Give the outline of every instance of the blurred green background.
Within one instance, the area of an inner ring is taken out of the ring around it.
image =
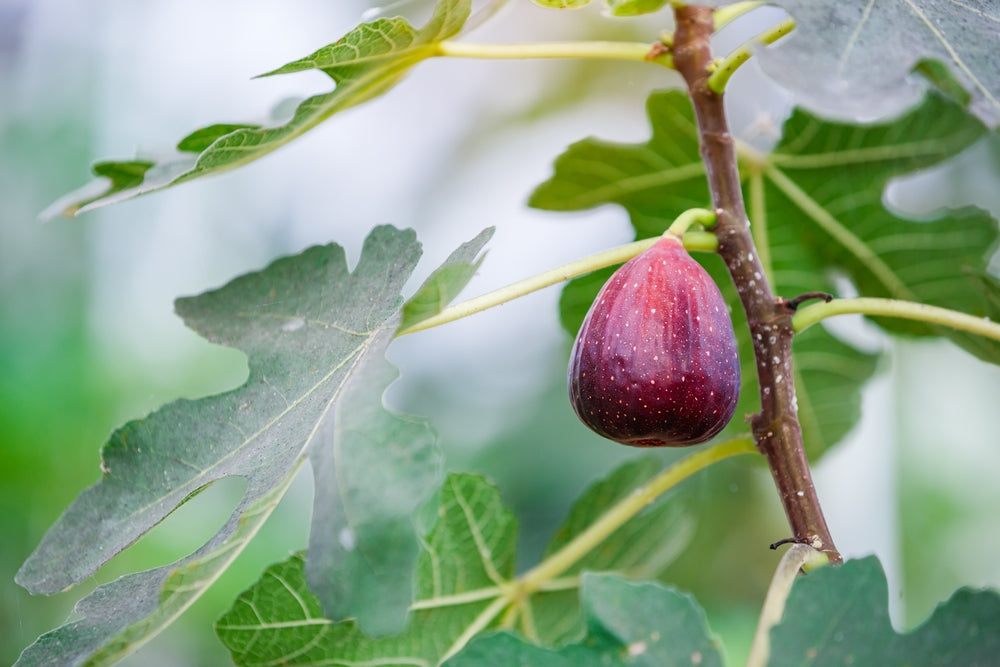
[[[498,227],[490,253],[468,293],[479,293],[632,238],[623,213],[607,208],[572,217],[539,213],[523,206],[532,187],[549,176],[551,160],[569,143],[590,134],[619,141],[644,141],[648,131],[642,103],[650,90],[676,83],[668,73],[635,65],[437,62],[425,64],[389,96],[345,115],[265,160],[240,171],[68,220],[38,221],[37,215],[56,198],[86,182],[91,161],[168,147],[193,128],[216,121],[254,121],[283,97],[329,89],[323,77],[310,74],[252,82],[248,79],[338,38],[371,8],[363,1],[246,2],[236,11],[192,1],[125,3],[102,0],[82,6],[60,0],[0,0],[0,536],[0,663],[10,664],[37,635],[69,619],[74,601],[95,586],[128,571],[165,564],[196,549],[224,522],[242,491],[237,483],[212,486],[74,591],[48,598],[32,597],[13,583],[14,573],[62,510],[99,476],[99,448],[114,427],[178,397],[196,397],[238,385],[246,373],[242,355],[200,341],[171,314],[174,297],[197,293],[314,243],[340,242],[355,258],[370,227],[383,223],[415,227],[426,248],[417,282],[460,243],[490,224]],[[946,344],[889,341],[851,320],[836,332],[890,354],[866,395],[863,424],[817,466],[817,483],[838,545],[846,555],[880,554],[888,573],[896,626],[913,626],[958,585],[1000,586],[1000,487],[1000,373]],[[523,565],[531,565],[572,501],[587,485],[636,452],[602,441],[576,422],[565,398],[565,365],[570,339],[558,326],[555,288],[450,326],[399,340],[389,354],[404,372],[386,398],[395,408],[430,417],[442,436],[450,468],[484,472],[494,479],[521,519]],[[767,470],[749,460],[729,461],[689,482],[699,502],[696,537],[663,578],[695,593],[738,664],[752,634],[755,614],[778,556],[765,546],[788,533]],[[204,599],[126,665],[217,665],[229,662],[210,625],[265,566],[306,545],[312,480],[298,482],[263,532]],[[595,11],[552,13],[517,0],[472,38],[478,41],[531,41],[594,37],[653,40],[666,17],[612,22]],[[968,201],[1000,212],[998,144],[986,142],[946,167],[902,183],[889,194],[893,206],[916,212]],[[735,130],[765,142],[787,107],[787,100],[750,66],[734,80],[730,100]],[[720,49],[737,44],[754,26],[745,23],[720,37]],[[422,20],[426,1],[389,6]]]

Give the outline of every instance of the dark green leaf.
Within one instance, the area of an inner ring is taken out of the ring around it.
[[[765,71],[810,107],[838,117],[872,118],[902,109],[918,100],[921,88],[909,74],[922,59],[934,59],[945,63],[953,75],[972,96],[971,110],[992,126],[1000,116],[1000,60],[996,49],[998,17],[996,3],[989,0],[970,0],[958,3],[942,3],[929,0],[842,0],[835,3],[818,3],[811,0],[778,0],[774,3],[784,8],[795,18],[797,26],[793,33],[757,55]]]
[[[750,184],[747,197],[755,242],[776,293],[790,297],[808,291],[836,291],[832,275],[848,275],[863,295],[911,299],[985,316],[993,314],[991,300],[1000,299],[996,281],[984,280],[986,262],[997,242],[996,223],[984,212],[969,208],[947,212],[938,220],[914,222],[892,215],[883,204],[884,189],[892,178],[925,167],[957,154],[984,134],[985,128],[955,104],[930,94],[919,108],[889,123],[864,126],[826,122],[798,110],[785,125],[784,138],[771,156],[740,146],[741,173]],[[681,92],[654,93],[647,104],[653,129],[651,141],[640,145],[620,145],[589,139],[573,145],[555,162],[555,175],[535,191],[531,204],[548,210],[576,210],[613,202],[627,209],[639,238],[660,234],[685,208],[704,205],[708,198],[690,103]],[[810,452],[814,457],[841,438],[857,420],[861,387],[876,369],[875,357],[859,352],[822,331],[795,344],[800,409]],[[730,306],[739,343],[744,382],[733,428],[742,416],[760,410],[749,335],[733,284],[717,258],[695,253],[720,286]],[[596,273],[569,283],[560,302],[563,326],[574,335],[605,277]],[[948,336],[985,359],[1000,362],[1000,345],[918,323],[881,318],[878,322],[895,333]]]
[[[318,69],[329,75],[337,85],[332,92],[313,96],[301,102],[290,119],[280,124],[215,124],[195,131],[179,142],[177,155],[162,161],[102,162],[95,166],[94,175],[112,178],[110,184],[95,193],[95,183],[68,195],[49,208],[54,212],[72,215],[201,177],[223,172],[260,158],[320,124],[334,114],[382,95],[398,83],[414,65],[434,55],[436,43],[454,35],[461,29],[469,15],[471,0],[440,0],[429,22],[418,31],[402,18],[384,18],[360,25],[335,43],[327,46],[304,58],[270,72],[264,76]]]
[[[381,406],[381,394],[397,373],[383,358],[399,320],[400,291],[420,255],[414,232],[379,226],[368,237],[355,270],[349,273],[343,249],[335,245],[313,248],[195,298],[178,299],[176,308],[188,325],[210,340],[245,351],[250,371],[247,383],[238,389],[202,399],[176,401],[117,430],[102,451],[103,480],[84,492],[50,530],[16,577],[31,592],[54,593],[83,580],[206,485],[232,475],[246,479],[247,493],[222,529],[195,553],[170,565],[129,576],[99,588],[77,605],[84,618],[46,634],[22,655],[21,664],[76,664],[88,659],[99,665],[124,655],[179,614],[228,566],[274,508],[308,454],[319,472],[335,465],[352,474],[350,483],[339,487],[338,506],[351,521],[315,527],[312,542],[330,543],[330,531],[353,531],[354,546],[370,560],[341,566],[339,574],[364,581],[370,571],[407,589],[412,568],[396,572],[396,556],[378,550],[384,537],[416,555],[416,537],[408,523],[417,505],[435,489],[441,463],[425,425],[387,413]],[[331,490],[318,486],[326,480],[317,472],[317,512],[328,511]],[[355,491],[364,485],[384,492],[381,503]],[[367,600],[348,598],[363,614],[372,614]],[[378,606],[383,610],[399,602],[391,598]]]
[[[676,215],[690,208],[707,206],[710,201],[703,164],[699,155],[697,128],[686,96],[678,91],[651,95],[646,106],[652,124],[652,137],[646,144],[624,145],[588,139],[575,143],[555,161],[555,176],[537,188],[531,196],[529,205],[541,209],[557,211],[583,210],[615,202],[627,209],[639,239],[659,235]]]
[[[764,196],[769,228],[789,245],[773,249],[776,277],[782,270],[802,274],[801,252],[792,250],[797,245],[806,250],[819,270],[846,272],[862,295],[910,300],[949,308],[984,317],[983,284],[979,279],[998,244],[997,224],[987,212],[970,207],[948,211],[938,219],[916,222],[902,219],[884,209],[884,190],[893,177],[933,165],[967,148],[984,134],[986,128],[956,105],[937,95],[928,95],[921,106],[888,123],[861,126],[823,121],[799,110],[785,123],[783,138],[763,170],[766,182]],[[903,319],[879,318],[877,324],[895,333],[956,336],[953,331]],[[984,358],[1000,364],[1000,345],[983,342]],[[813,284],[833,292],[830,283],[817,278]],[[792,222],[789,229],[778,231],[779,226]]]
[[[1000,596],[996,592],[961,589],[936,609],[930,618],[912,632],[900,635],[893,630],[888,614],[888,589],[885,576],[876,558],[870,557],[819,570],[797,580],[789,597],[782,622],[772,629],[770,667],[780,667],[807,664],[811,666],[874,665],[969,666],[994,664],[1000,652]]]
[[[687,546],[694,530],[694,518],[683,493],[678,490],[664,495],[603,541],[601,545],[564,573],[563,579],[587,571],[613,571],[635,579],[654,578]],[[624,464],[607,477],[591,486],[576,502],[546,550],[545,556],[551,555],[571,541],[599,518],[604,512],[662,471],[665,463],[658,457],[646,456]],[[575,587],[559,591],[538,593],[532,600],[533,615],[538,636],[545,644],[555,644],[579,636],[583,630],[581,614],[576,604],[577,594]]]
[[[723,665],[718,641],[710,635],[704,613],[691,597],[655,583],[633,583],[612,574],[583,574],[580,598],[587,624],[587,636],[582,642],[565,646],[557,650],[538,647],[509,634],[503,633],[478,638],[444,664],[448,667],[479,667],[507,665],[526,667],[572,667],[629,665],[659,667],[701,665],[706,667]]]
[[[450,475],[442,489],[436,524],[423,540],[418,566],[413,609],[408,627],[399,635],[374,639],[364,635],[354,621],[331,622],[324,617],[321,606],[306,584],[303,558],[300,554],[267,570],[258,582],[242,594],[216,625],[217,633],[238,665],[309,665],[342,662],[389,665],[435,664],[497,594],[497,586],[513,576],[516,523],[502,503],[496,489],[481,478],[469,475]]]
[[[440,267],[432,273],[413,296],[404,305],[402,311],[402,320],[399,327],[400,332],[415,324],[439,313],[458,295],[479,268],[485,256],[479,252],[492,237],[496,228],[490,227],[454,251]]]

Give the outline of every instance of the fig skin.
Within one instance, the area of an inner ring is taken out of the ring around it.
[[[633,447],[686,446],[708,441],[730,422],[738,400],[741,381],[736,339],[723,296],[709,274],[690,257],[677,237],[667,233],[660,241],[619,268],[599,292],[580,329],[572,351],[568,373],[569,393],[574,410],[584,424],[604,437]]]

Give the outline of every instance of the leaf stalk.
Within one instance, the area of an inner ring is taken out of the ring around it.
[[[708,79],[708,88],[719,94],[723,93],[730,78],[741,66],[751,58],[758,44],[772,44],[792,31],[796,25],[794,19],[790,18],[784,20],[752,39],[746,42],[720,61],[715,67]]]
[[[635,42],[595,41],[512,44],[477,44],[448,40],[436,44],[436,56],[483,59],[591,59],[620,60],[640,62],[651,62],[672,68],[672,60],[669,55],[649,43]]]
[[[818,303],[801,308],[791,319],[792,326],[796,333],[800,332],[828,317],[846,314],[859,314],[871,316],[885,316],[924,322],[947,327],[1000,341],[1000,324],[984,318],[940,307],[907,301],[883,298],[863,297],[859,298],[836,299],[826,303]]]
[[[443,309],[436,315],[423,320],[404,330],[397,332],[397,337],[428,329],[461,319],[555,284],[604,268],[625,262],[655,244],[658,238],[652,238],[638,241],[602,252],[571,262],[504,287]],[[718,247],[717,239],[713,233],[692,231],[685,234],[682,241],[688,250],[714,252]]]
[[[789,593],[801,569],[811,570],[828,563],[827,556],[805,544],[795,544],[784,555],[778,565],[767,593],[746,665],[750,667],[765,667],[770,656],[770,630],[781,621]]]

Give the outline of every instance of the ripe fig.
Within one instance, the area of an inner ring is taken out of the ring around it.
[[[657,243],[619,268],[602,288],[591,307],[578,334],[572,352],[568,373],[569,393],[574,410],[583,423],[602,436],[630,446],[685,446],[705,442],[722,430],[733,416],[740,390],[740,369],[733,326],[722,295],[709,274],[690,257],[677,236],[668,233]]]

